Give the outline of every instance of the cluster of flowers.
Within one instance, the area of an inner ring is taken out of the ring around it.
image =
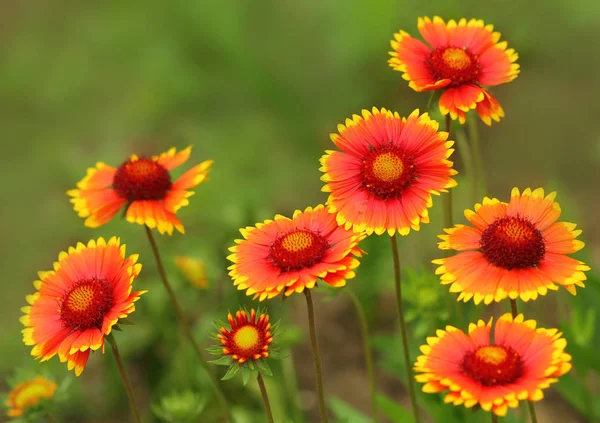
[[[407,235],[429,221],[428,209],[433,206],[432,197],[456,186],[448,131],[439,131],[439,124],[417,109],[406,118],[383,108],[373,108],[347,119],[330,138],[338,150],[327,151],[321,159],[323,191],[330,194],[325,204],[296,211],[291,218],[280,215],[240,231],[242,236],[230,250],[230,275],[236,288],[261,301],[308,291],[320,281],[339,288],[355,275],[362,252],[359,242],[369,235]],[[434,261],[442,282],[461,300],[489,304],[507,299],[529,301],[561,286],[574,294],[577,287],[584,287],[586,264],[568,256],[583,247],[574,223],[558,222],[561,212],[554,193],[546,195],[543,189],[513,189],[509,202],[486,198],[464,214],[470,224],[446,229],[438,248],[459,253]],[[564,352],[566,341],[556,329],[537,328],[536,322],[514,312],[486,322],[470,323],[467,333],[450,325],[428,338],[414,368],[425,392],[447,392],[444,402],[471,407],[477,404],[484,410],[503,416],[521,400],[537,401],[544,397],[541,391],[570,369],[570,356]],[[80,375],[92,350],[104,349],[105,339],[117,323],[135,310],[135,303],[145,291],[132,291],[132,284],[142,269],[135,255],[128,256],[118,237],[106,241],[100,238],[61,252],[53,270],[39,273],[35,294],[28,296],[22,320],[24,344],[33,346],[32,355],[45,362],[56,354]],[[418,29],[428,45],[401,31],[393,37],[390,63],[416,91],[443,91],[438,103],[442,114],[465,123],[467,111],[474,110],[487,125],[505,115],[497,100],[483,87],[506,83],[518,77],[517,54],[500,41],[500,34],[478,19],[444,22],[440,17],[418,19]],[[161,233],[185,232],[176,210],[189,204],[190,190],[206,180],[212,161],[197,164],[172,183],[170,171],[190,158],[189,148],[177,153],[174,149],[155,157],[132,156],[117,168],[98,162],[69,194],[75,210],[90,228],[109,222],[124,206],[127,221],[155,228]],[[213,352],[227,356],[226,363],[236,368],[248,362],[256,364],[268,356],[273,338],[269,315],[241,310],[228,317],[229,328],[222,327],[217,339],[223,344]]]

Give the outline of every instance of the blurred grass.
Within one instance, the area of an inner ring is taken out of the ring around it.
[[[554,0],[539,4],[516,1],[382,1],[349,0],[292,2],[288,0],[201,2],[190,0],[167,2],[134,0],[125,2],[5,1],[0,7],[0,125],[2,129],[0,247],[4,271],[0,299],[0,373],[30,359],[20,340],[19,309],[38,271],[50,268],[59,251],[81,240],[118,234],[146,267],[138,283],[142,288],[152,283],[152,265],[141,227],[116,220],[97,230],[85,228],[64,195],[97,160],[118,166],[130,153],[156,154],[173,146],[195,145],[191,162],[216,159],[210,182],[199,187],[189,206],[180,213],[189,235],[159,238],[160,247],[172,257],[196,251],[212,263],[219,293],[233,291],[225,271],[226,248],[236,236],[236,228],[326,200],[320,189],[318,158],[331,145],[328,136],[339,122],[364,107],[385,106],[406,115],[416,107],[425,108],[428,97],[414,92],[386,63],[391,34],[401,28],[416,36],[416,17],[437,14],[446,18],[479,17],[495,26],[519,53],[522,75],[513,83],[492,89],[508,115],[500,124],[481,128],[490,196],[508,197],[512,185],[557,188],[566,219],[579,222],[592,264],[599,262],[598,184],[600,157],[597,106],[600,85],[594,75],[600,64],[595,45],[600,26],[600,3],[588,0],[565,2]],[[435,254],[435,236],[439,231],[438,219],[421,232],[400,241],[407,264],[427,264]],[[458,205],[471,206],[468,187],[457,187]],[[221,313],[237,303],[223,303]]]

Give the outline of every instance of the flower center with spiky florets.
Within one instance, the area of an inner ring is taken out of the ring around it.
[[[13,403],[16,408],[22,410],[26,408],[39,403],[43,399],[47,399],[52,398],[57,387],[55,383],[40,377],[24,383],[18,386],[10,395]]]
[[[101,328],[105,315],[113,307],[113,294],[111,288],[105,280],[90,279],[81,281],[75,284],[67,294],[63,297],[60,312],[63,325],[74,330],[83,330],[91,328]]]
[[[481,251],[490,262],[497,266],[505,268],[509,270],[514,269],[521,269],[537,266],[544,257],[545,253],[545,246],[542,234],[530,221],[519,217],[505,217],[497,220],[485,229],[481,237],[480,244]]]
[[[158,200],[163,198],[172,186],[171,177],[167,169],[152,159],[144,158],[140,158],[136,160],[130,160],[122,164],[116,171],[113,181],[113,188],[120,197],[125,198],[130,201],[143,200]]]
[[[417,178],[415,168],[412,157],[399,148],[390,143],[388,146],[372,147],[370,153],[363,159],[362,172],[362,187],[367,190],[380,199],[387,199],[397,197],[401,195],[405,188],[411,185]]]
[[[310,230],[297,230],[288,233],[280,237],[271,245],[268,257],[274,266],[278,267],[282,272],[296,271],[313,265],[321,261],[329,247],[327,240],[319,234]]]
[[[494,345],[480,347],[465,356],[462,361],[461,367],[464,374],[478,381],[485,386],[490,386],[510,384],[516,380],[521,376],[523,369],[521,357],[516,351],[509,347]]]
[[[476,57],[469,50],[451,46],[446,47],[439,47],[432,52],[426,62],[427,67],[436,80],[451,79],[450,87],[454,87],[473,82],[475,82],[480,72],[480,66]]]

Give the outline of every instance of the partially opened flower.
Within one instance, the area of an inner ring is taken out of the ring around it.
[[[407,235],[411,228],[418,231],[421,223],[429,223],[428,208],[432,207],[432,194],[438,194],[457,185],[451,176],[457,173],[448,159],[454,150],[450,148],[454,142],[447,141],[448,133],[438,132],[439,124],[428,117],[427,113],[420,115],[417,109],[407,118],[401,118],[397,113],[382,109],[373,108],[371,112],[363,109],[362,116],[355,115],[345,121],[346,125],[338,125],[338,134],[331,134],[331,140],[343,151],[328,151],[321,159],[321,171],[325,173],[321,178],[326,184],[321,190],[330,193],[327,203],[331,212],[336,214],[338,224],[358,232],[394,235],[397,230],[401,235]]]
[[[445,230],[448,235],[440,235],[439,248],[443,250],[453,249],[459,251],[455,256],[434,260],[439,266],[436,273],[441,275],[441,284],[451,284],[450,291],[460,293],[458,300],[467,301],[472,298],[476,304],[483,301],[487,304],[507,298],[515,299],[519,297],[524,301],[535,299],[540,295],[545,295],[549,289],[556,290],[562,286],[575,296],[576,287],[584,287],[585,273],[590,268],[581,261],[568,256],[584,247],[584,243],[576,238],[581,232],[574,223],[557,222],[562,210],[555,201],[556,192],[545,195],[542,187],[533,191],[528,188],[521,193],[517,188],[513,188],[509,204],[495,199],[484,198],[483,204],[476,204],[474,210],[465,210],[465,216],[473,226],[457,225],[453,228]]]
[[[20,318],[26,328],[22,332],[25,345],[33,346],[31,353],[35,358],[45,362],[58,353],[61,362],[67,362],[69,370],[74,368],[77,376],[81,374],[92,350],[104,349],[105,336],[110,334],[113,327],[121,318],[125,318],[136,309],[134,304],[145,291],[132,292],[132,283],[141,270],[141,264],[136,264],[138,255],[125,256],[125,245],[121,245],[119,238],[113,237],[107,243],[103,238],[89,241],[87,245],[80,243],[59,254],[58,261],[54,263],[54,271],[39,272],[40,280],[33,282],[37,292],[25,298],[30,305],[21,309],[26,314]]]
[[[176,265],[183,274],[190,284],[198,288],[203,289],[208,288],[209,282],[206,273],[206,266],[202,260],[189,256],[177,256],[175,260]]]
[[[77,185],[77,189],[70,190],[66,193],[72,197],[71,201],[74,205],[74,209],[80,217],[86,218],[85,225],[89,227],[98,227],[110,221],[121,208],[125,205],[127,221],[158,229],[161,234],[172,234],[174,228],[183,233],[185,228],[175,214],[180,208],[189,204],[188,198],[195,193],[189,190],[206,180],[213,161],[207,160],[193,167],[173,182],[170,172],[187,161],[191,152],[191,146],[178,153],[174,147],[158,156],[140,157],[134,154],[117,168],[98,162],[94,168],[89,168],[86,176]]]
[[[505,41],[499,42],[500,32],[493,32],[493,25],[484,25],[483,20],[461,18],[458,23],[452,19],[446,23],[436,15],[432,21],[429,17],[418,18],[418,29],[428,45],[414,38],[404,31],[395,34],[391,44],[394,51],[390,52],[389,65],[395,70],[403,72],[403,79],[408,80],[410,87],[419,92],[437,90],[444,90],[438,102],[442,115],[450,114],[452,119],[458,119],[463,124],[466,120],[466,112],[474,108],[485,123],[491,125],[492,120],[499,121],[505,114],[499,103],[483,86],[494,86],[515,80],[519,73],[519,65],[515,63],[519,55],[512,49],[508,49]]]
[[[12,417],[21,416],[33,407],[37,406],[41,401],[53,398],[57,388],[57,384],[43,377],[39,376],[23,382],[15,386],[8,394],[8,398],[5,404],[8,408],[7,415]]]
[[[416,380],[424,384],[423,391],[429,393],[449,391],[445,396],[444,402],[469,408],[479,404],[483,410],[502,416],[506,414],[508,408],[516,408],[520,400],[538,401],[543,398],[543,391],[571,369],[571,356],[564,352],[567,343],[558,330],[537,328],[534,320],[525,321],[522,313],[514,318],[509,314],[505,314],[498,320],[494,329],[493,342],[491,338],[492,321],[486,324],[482,319],[476,324],[471,323],[467,334],[453,326],[447,326],[445,330],[438,330],[435,337],[427,337],[427,344],[420,348],[424,355],[419,356],[415,364]]]
[[[232,254],[227,258],[234,263],[228,268],[236,286],[241,290],[247,290],[247,295],[253,295],[261,300],[274,297],[283,292],[288,296],[295,292],[302,293],[305,288],[312,289],[319,279],[334,287],[344,286],[347,279],[354,278],[354,270],[360,263],[354,256],[362,256],[358,244],[364,236],[338,226],[335,216],[320,205],[314,208],[308,207],[304,212],[297,210],[291,219],[277,214],[274,219],[240,230],[244,239],[235,241],[238,245],[230,248]]]

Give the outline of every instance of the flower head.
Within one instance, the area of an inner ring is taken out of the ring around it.
[[[354,233],[338,226],[334,215],[329,213],[321,204],[316,208],[307,207],[304,212],[297,210],[291,219],[277,214],[274,219],[240,230],[244,239],[235,241],[238,245],[230,248],[232,254],[227,258],[234,263],[228,268],[236,286],[241,290],[246,289],[248,295],[253,295],[261,300],[273,298],[282,292],[287,296],[295,292],[300,293],[306,288],[312,289],[319,279],[335,287],[345,286],[346,280],[355,277],[354,270],[360,263],[354,256],[361,256],[361,251],[357,246],[363,235]]]
[[[134,304],[145,291],[131,292],[133,280],[137,277],[141,269],[141,264],[136,264],[138,255],[125,256],[125,245],[120,245],[120,238],[113,237],[107,242],[102,238],[92,240],[86,245],[80,243],[59,254],[58,261],[54,263],[54,271],[38,272],[40,279],[34,282],[37,292],[25,298],[30,305],[22,308],[24,315],[20,319],[26,328],[22,332],[25,345],[33,346],[31,354],[37,359],[45,361],[58,354],[61,362],[67,361],[69,370],[74,368],[77,376],[83,371],[91,350],[104,349],[104,338],[120,318],[125,318],[136,309]]]
[[[394,51],[390,52],[389,65],[395,70],[403,72],[403,78],[409,81],[409,86],[418,92],[436,90],[444,90],[439,101],[440,110],[443,115],[449,114],[453,120],[458,119],[463,124],[466,120],[466,112],[474,108],[483,121],[488,125],[504,116],[504,112],[497,101],[483,86],[494,86],[514,80],[519,75],[519,65],[515,63],[519,55],[512,49],[508,49],[505,41],[499,42],[500,32],[493,32],[493,25],[485,25],[482,20],[472,19],[468,21],[463,18],[458,21],[450,20],[446,23],[436,15],[432,21],[429,17],[418,18],[418,29],[428,45],[402,31],[395,34],[391,44]]]
[[[184,226],[175,214],[180,208],[189,204],[188,198],[195,193],[189,190],[207,179],[213,160],[204,161],[186,172],[173,182],[169,172],[187,161],[191,152],[191,146],[178,153],[174,147],[158,156],[140,157],[134,154],[117,168],[98,162],[94,168],[89,168],[85,177],[77,184],[77,188],[67,192],[79,216],[85,218],[85,225],[89,227],[98,227],[110,221],[121,208],[126,205],[126,217],[128,222],[135,223],[158,229],[161,234],[172,234],[174,228],[184,234]]]
[[[31,407],[38,405],[43,400],[47,400],[53,398],[57,388],[57,384],[43,377],[39,376],[21,383],[14,387],[9,393],[6,405],[9,409],[7,415],[12,417],[21,416]]]
[[[429,222],[428,208],[432,206],[432,193],[437,195],[457,185],[451,176],[457,173],[448,159],[452,152],[453,141],[447,141],[448,133],[438,131],[439,125],[426,114],[420,115],[417,109],[407,118],[402,118],[396,113],[383,109],[372,108],[372,112],[363,109],[362,116],[355,115],[345,121],[346,125],[338,125],[338,134],[331,134],[331,140],[343,151],[327,151],[321,159],[321,171],[325,173],[321,178],[326,184],[321,190],[331,193],[327,202],[330,212],[336,213],[337,223],[347,228],[359,232],[382,234],[386,232],[392,235],[397,231],[402,235],[407,235],[411,229],[419,230],[420,224]]]
[[[450,292],[460,292],[458,299],[466,301],[473,298],[476,305],[482,301],[487,304],[507,298],[515,299],[519,297],[524,301],[535,299],[540,295],[546,295],[548,289],[557,290],[559,284],[575,296],[577,286],[584,287],[585,273],[590,268],[582,262],[568,256],[584,247],[584,243],[576,238],[581,232],[574,223],[556,222],[562,212],[555,200],[556,192],[545,195],[542,187],[533,191],[528,188],[521,193],[517,188],[513,188],[509,204],[495,199],[483,198],[483,204],[475,204],[475,211],[465,210],[465,216],[474,226],[457,225],[450,229],[445,229],[446,235],[440,235],[439,248],[443,250],[458,250],[458,254],[448,258],[433,260],[439,266],[436,273],[441,275],[441,284],[451,284]]]
[[[519,400],[540,401],[543,397],[543,390],[558,381],[558,377],[569,371],[571,356],[565,353],[566,341],[557,329],[536,328],[536,322],[532,320],[525,321],[522,313],[515,318],[506,313],[498,320],[494,329],[494,341],[491,342],[492,320],[487,324],[481,320],[476,324],[471,323],[467,334],[453,326],[447,326],[445,330],[438,330],[435,337],[427,337],[427,344],[421,347],[422,354],[415,363],[416,380],[424,384],[423,391],[429,393],[448,391],[443,402],[469,407],[479,404],[483,410],[502,416],[506,414],[508,407],[517,408]]]

